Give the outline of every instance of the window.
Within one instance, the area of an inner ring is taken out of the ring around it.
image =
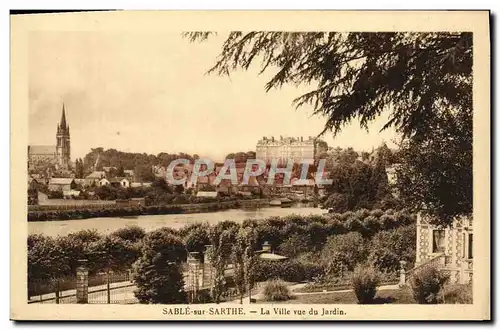
[[[468,234],[468,256],[467,254],[468,259],[472,259],[473,257],[473,234],[469,233],[471,234]]]
[[[432,252],[435,253],[441,253],[445,252],[445,230],[433,230],[433,245]]]

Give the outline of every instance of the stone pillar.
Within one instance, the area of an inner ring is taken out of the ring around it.
[[[406,261],[400,261],[400,276],[399,287],[401,287],[405,286],[406,282],[406,272],[405,268],[406,264]]]
[[[200,259],[199,252],[188,252],[187,265],[188,263],[188,284],[190,295],[190,302],[196,302],[200,285],[199,277],[200,269]]]
[[[203,276],[202,286],[204,287],[208,286],[211,287],[213,283],[213,274],[212,263],[210,253],[211,255],[212,245],[205,245],[204,261],[203,268],[204,278]]]
[[[77,303],[84,304],[88,303],[88,273],[87,260],[79,260],[80,265],[76,271],[76,297]]]

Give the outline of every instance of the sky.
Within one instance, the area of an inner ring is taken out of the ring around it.
[[[308,91],[308,88],[287,86],[266,93],[265,86],[273,72],[258,75],[259,67],[255,66],[246,71],[239,71],[226,78],[205,73],[214,64],[224,38],[219,36],[202,43],[191,43],[176,33],[72,32],[36,31],[29,36],[29,144],[34,145],[54,145],[56,129],[61,117],[62,105],[64,101],[71,137],[71,158],[83,157],[93,147],[114,148],[122,151],[158,154],[162,152],[173,153],[183,152],[219,160],[232,152],[255,150],[256,142],[263,137],[295,136],[315,136],[321,132],[326,121],[324,117],[312,116],[312,108],[303,107],[296,109],[292,104],[293,99]],[[368,132],[360,128],[358,121],[348,125],[334,138],[329,132],[323,138],[329,146],[369,151],[385,142],[390,146],[397,136],[393,130],[378,132],[388,118],[384,115],[370,125]]]

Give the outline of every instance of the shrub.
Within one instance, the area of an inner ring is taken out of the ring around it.
[[[354,271],[351,278],[351,283],[355,294],[359,304],[368,304],[373,302],[376,292],[378,283],[380,282],[380,278],[378,272],[374,268],[367,266],[358,266]]]
[[[473,302],[472,285],[454,285],[446,287],[443,291],[444,303],[449,304],[472,304]]]
[[[439,296],[445,284],[449,278],[449,275],[440,272],[437,268],[432,266],[428,266],[415,273],[410,279],[410,283],[414,299],[420,304],[437,304],[439,300]]]
[[[336,235],[329,237],[321,253],[321,263],[327,268],[332,269],[333,264],[336,268],[341,268],[349,271],[353,270],[356,265],[365,261],[367,256],[367,247],[361,234],[357,232],[352,232],[342,235]]]
[[[371,264],[375,266],[380,272],[394,273],[398,272],[400,268],[400,261],[405,260],[407,263],[407,269],[412,269],[415,259],[416,232],[416,228],[414,224],[408,226],[396,228],[391,230],[381,231],[375,234],[371,240],[370,245],[370,254],[368,258]]]
[[[286,285],[282,280],[271,280],[266,283],[264,287],[263,293],[266,301],[284,301],[288,300],[292,298],[292,296],[289,289]]]
[[[144,229],[136,225],[131,225],[133,226],[129,226],[122,228],[118,229],[110,234],[113,236],[116,236],[124,240],[129,242],[134,243],[143,239],[145,235],[146,234]]]

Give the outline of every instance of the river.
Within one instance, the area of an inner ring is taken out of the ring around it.
[[[247,219],[253,219],[260,220],[275,216],[285,216],[293,214],[304,215],[308,215],[312,214],[317,215],[326,213],[326,210],[318,208],[301,206],[297,207],[282,208],[278,207],[269,207],[250,209],[233,209],[215,212],[205,213],[180,214],[158,215],[145,215],[132,218],[108,217],[77,220],[50,221],[42,222],[28,222],[28,234],[44,234],[50,236],[64,235],[81,230],[88,229],[95,229],[104,234],[109,233],[117,229],[128,226],[137,225],[148,231],[163,227],[167,227],[178,229],[193,223],[205,223],[214,224],[226,220],[231,220],[235,222],[240,223]]]

